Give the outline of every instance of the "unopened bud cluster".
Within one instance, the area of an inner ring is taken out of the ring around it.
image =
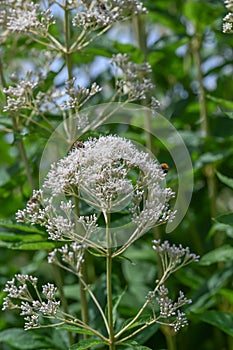
[[[17,274],[13,279],[7,282],[3,291],[7,293],[7,295],[3,301],[3,310],[10,309],[18,309],[21,311],[20,315],[24,316],[25,324],[25,329],[36,328],[40,326],[40,320],[48,318],[56,318],[60,305],[60,301],[56,300],[55,296],[57,289],[54,285],[49,283],[42,286],[42,290],[41,295],[37,288],[38,278],[28,275],[23,275]]]

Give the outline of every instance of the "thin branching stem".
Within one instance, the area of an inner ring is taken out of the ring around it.
[[[106,239],[107,247],[106,264],[106,268],[107,290],[107,308],[108,314],[109,336],[109,350],[115,350],[115,340],[114,333],[113,314],[112,293],[112,261],[111,244],[111,240],[110,219],[110,213],[104,211],[104,215],[106,227]]]

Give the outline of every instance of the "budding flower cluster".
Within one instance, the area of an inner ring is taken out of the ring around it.
[[[31,102],[33,98],[33,90],[38,84],[38,82],[36,81],[31,80],[29,76],[25,78],[27,79],[22,79],[15,85],[17,86],[11,86],[7,88],[4,88],[3,91],[5,93],[7,97],[7,104],[3,109],[4,113],[6,111],[17,111],[20,109],[30,109],[31,107]]]
[[[117,0],[107,1],[101,0],[99,1],[93,0],[89,2],[81,0],[79,2],[79,6],[78,11],[73,20],[73,26],[81,28],[87,30],[89,29],[94,30],[104,27],[110,26],[114,23],[118,21],[122,20],[126,17],[132,15],[143,14],[148,13],[146,9],[140,1],[134,0]]]
[[[98,93],[102,91],[102,88],[94,82],[91,86],[90,88],[80,87],[79,84],[76,88],[75,83],[76,78],[74,78],[66,82],[66,92],[69,97],[69,100],[65,101],[63,105],[64,108],[74,109],[78,110],[80,108],[93,96]]]
[[[25,324],[25,330],[36,328],[40,326],[40,318],[56,318],[60,305],[60,301],[56,301],[55,296],[57,289],[54,285],[49,283],[42,286],[42,297],[39,293],[37,286],[38,279],[32,276],[28,275],[23,275],[17,274],[13,279],[7,282],[3,291],[9,294],[4,298],[2,310],[11,309],[17,309],[21,310],[20,315],[24,316]],[[35,294],[37,299],[36,300],[34,294]]]
[[[191,253],[189,247],[183,248],[181,244],[179,246],[173,245],[175,244],[171,245],[168,241],[164,241],[162,244],[160,240],[155,240],[151,243],[153,243],[153,248],[159,255],[162,263],[163,271],[168,274],[170,274],[180,268],[192,262],[196,262],[199,261],[199,256],[193,253]]]
[[[79,274],[81,265],[84,261],[84,253],[86,248],[86,244],[80,244],[76,242],[72,242],[70,246],[67,244],[60,248],[57,248],[50,252],[48,256],[48,262],[57,264],[57,265],[62,267],[67,270],[74,272],[75,274]],[[60,255],[61,259],[61,263],[58,256]],[[70,267],[65,267],[68,265]]]
[[[118,54],[113,56],[112,60],[112,64],[116,66],[116,86],[118,90],[120,95],[128,95],[129,101],[142,100],[146,98],[147,93],[152,91],[154,89],[154,85],[151,80],[150,75],[152,71],[151,67],[149,63],[145,62],[141,64],[137,64],[130,61],[130,56],[126,54]]]
[[[160,317],[166,319],[172,319],[174,320],[168,324],[172,326],[173,326],[176,332],[181,328],[187,325],[187,320],[184,313],[179,310],[179,308],[183,306],[192,302],[192,300],[188,299],[185,297],[183,292],[181,291],[179,292],[179,296],[176,302],[173,302],[168,296],[168,289],[163,285],[159,288],[158,292],[159,296],[156,299],[157,302],[159,306],[160,313]]]
[[[188,323],[185,313],[181,312],[180,309],[182,306],[190,304],[192,301],[191,299],[187,299],[182,291],[179,291],[179,296],[175,302],[170,299],[168,295],[169,291],[161,281],[153,290],[148,292],[146,299],[146,304],[150,304],[152,308],[154,320],[158,323],[165,324],[173,327],[175,332],[179,331],[182,327],[186,326]],[[173,244],[172,246],[168,241],[164,241],[162,244],[160,240],[154,240],[152,248],[158,253],[161,259],[162,266],[163,270],[163,276],[160,280],[164,282],[170,275],[170,274],[188,264],[199,260],[199,256],[196,255],[190,252],[189,248],[183,248],[182,245],[177,246]]]

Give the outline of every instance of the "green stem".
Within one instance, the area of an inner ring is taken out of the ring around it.
[[[66,298],[64,294],[63,285],[63,284],[60,271],[57,267],[58,266],[53,265],[53,272],[56,283],[56,285],[58,288],[59,293],[62,305],[64,312],[68,314],[68,306]],[[73,341],[72,333],[70,332],[68,332],[68,334],[70,345],[72,345]]]
[[[108,213],[104,213],[106,224],[106,236],[107,246],[106,265],[106,269],[107,289],[107,305],[108,315],[109,335],[109,350],[115,350],[115,339],[114,334],[113,319],[113,315],[112,311],[113,307],[112,300],[112,259],[111,246],[110,225],[110,214]]]
[[[203,39],[201,35],[196,35],[193,41],[192,45],[193,55],[197,71],[197,77],[199,85],[199,97],[200,113],[201,129],[204,137],[207,138],[211,136],[210,132],[210,128],[208,118],[205,90],[203,83],[203,75],[201,67],[202,63],[201,54],[201,50]],[[216,217],[217,215],[216,201],[217,191],[215,172],[215,168],[213,164],[207,164],[204,169],[207,180],[209,198],[210,202],[210,211],[211,217]],[[216,234],[215,237],[215,242],[216,248],[220,246],[222,242],[220,235]]]
[[[202,46],[202,43],[203,39],[201,35],[196,35],[196,36],[193,40],[192,47],[193,51],[193,55],[197,71],[197,77],[199,85],[199,94],[198,98],[199,98],[200,109],[200,113],[201,129],[205,137],[209,137],[210,135],[210,131],[208,118],[207,113],[207,106],[206,102],[205,91],[203,83],[203,76],[201,67],[202,63],[201,55],[200,51]]]
[[[147,37],[145,21],[145,17],[140,15],[133,18],[134,29],[135,35],[138,45],[138,46],[143,54],[145,62],[147,59]],[[144,113],[144,124],[146,132],[146,145],[148,149],[152,152],[153,152],[152,141],[152,131],[150,115],[151,114],[146,111]],[[175,346],[174,337],[171,336],[168,332],[164,331],[164,335],[166,339],[167,347],[168,345],[168,350],[175,350]],[[157,268],[158,266],[158,277],[161,278],[163,273],[160,259],[158,259]],[[160,239],[161,235],[160,231],[158,227],[155,227],[153,230],[154,235],[156,239]],[[148,101],[144,101],[144,104],[148,103]]]
[[[13,119],[13,128],[16,135],[17,133],[17,144],[21,158],[24,164],[25,169],[28,182],[32,191],[35,187],[35,185],[34,180],[32,176],[28,160],[26,153],[25,147],[23,142],[22,138],[18,138],[18,130],[16,125],[17,125],[14,118]]]
[[[133,17],[133,25],[134,31],[138,46],[141,51],[142,52],[144,61],[147,61],[147,37],[145,21],[145,16],[141,15],[140,15]],[[149,112],[145,111],[144,114],[144,122],[146,137],[146,145],[149,150],[152,151],[152,138],[150,114]],[[143,101],[143,105],[147,105],[148,103],[148,97],[147,99]]]
[[[66,55],[65,53],[66,58],[66,62],[68,74],[68,79],[70,80],[72,77],[72,64],[70,50],[70,30],[69,9],[67,5],[67,1],[66,0],[65,13],[64,23],[65,29],[64,27],[65,33],[65,37]]]
[[[89,325],[88,308],[86,292],[85,284],[81,280],[86,281],[87,279],[87,277],[86,264],[83,264],[80,269],[80,273],[81,273],[82,279],[80,279],[79,278],[80,293],[81,313],[82,320],[85,324]],[[75,209],[76,216],[78,219],[80,215],[79,208],[78,198],[76,197],[74,197]],[[83,336],[84,339],[87,339],[89,335],[85,334]],[[85,261],[85,256],[84,259]]]

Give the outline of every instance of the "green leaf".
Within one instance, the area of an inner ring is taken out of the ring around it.
[[[42,242],[29,242],[12,244],[10,247],[11,249],[20,250],[43,250],[52,249],[58,246],[57,243],[58,242],[49,242],[46,241]]]
[[[88,338],[90,339],[83,340],[79,342],[78,343],[71,346],[69,350],[85,350],[91,348],[92,346],[99,345],[106,345],[107,343],[102,340],[100,340],[96,338]]]
[[[205,1],[204,1],[198,0],[200,1],[191,1],[185,2],[184,9],[184,15],[192,22],[193,22],[196,28],[199,32],[204,30],[207,26],[211,24],[210,21],[211,15],[213,19],[214,14],[214,12],[217,17],[216,10],[217,8]]]
[[[232,265],[230,264],[215,273],[212,273],[209,278],[207,277],[205,278],[203,283],[199,285],[194,294],[192,298],[193,302],[188,308],[189,311],[197,313],[201,311],[206,311],[207,309],[216,305],[216,294],[218,294],[219,290],[223,288],[227,283],[232,280],[233,271],[232,270]]]
[[[31,234],[24,235],[15,233],[7,232],[2,232],[4,233],[0,233],[0,240],[8,242],[35,242],[39,241],[44,240],[44,237],[40,236],[42,235],[35,234],[31,235]]]
[[[207,311],[200,314],[194,316],[199,320],[205,322],[214,326],[218,328],[222,331],[231,336],[233,336],[233,314],[231,313],[224,312],[218,311]]]
[[[224,288],[220,290],[219,293],[220,295],[224,296],[224,298],[228,300],[228,302],[232,304],[233,306],[233,290],[225,288]]]
[[[200,264],[203,265],[207,266],[212,264],[215,263],[222,262],[233,261],[233,247],[232,247],[229,245],[225,245],[221,247],[213,250],[203,256],[202,257],[200,260]]]
[[[233,213],[228,213],[230,214],[226,214],[216,217],[214,220],[220,223],[229,225],[233,225]]]
[[[216,232],[223,232],[229,237],[233,238],[233,226],[227,224],[219,223],[218,222],[213,225],[212,226],[210,230],[209,229],[208,237],[212,237],[215,233]]]
[[[0,220],[0,226],[12,229],[14,229],[25,232],[33,232],[43,234],[45,234],[44,231],[38,229],[34,226],[28,226],[24,224],[13,223],[12,221],[4,220]]]
[[[40,235],[36,234],[32,235],[28,235],[16,234],[7,232],[5,233],[0,233],[0,247],[6,247],[10,249],[17,250],[34,250],[47,249],[51,249],[62,245],[62,243],[60,242],[53,242],[49,241]]]
[[[117,317],[117,309],[120,302],[125,293],[126,290],[124,290],[121,294],[114,298],[113,302],[114,304],[112,311],[113,315],[113,324],[115,324]]]
[[[221,182],[233,189],[233,179],[221,174],[222,173],[216,172],[217,176]]]
[[[77,327],[69,325],[64,325],[62,326],[57,326],[56,328],[58,329],[65,330],[69,332],[81,334],[93,335],[93,332],[89,330],[87,330]]]
[[[39,335],[33,331],[26,331],[22,329],[15,328],[11,328],[0,332],[0,342],[3,342],[15,348],[16,349],[24,350],[39,349],[51,349],[51,344],[48,343],[45,338]]]
[[[151,348],[144,346],[143,346],[139,344],[135,341],[130,341],[132,342],[126,342],[121,344],[121,345],[130,348],[128,349],[137,350],[151,350]]]
[[[231,109],[233,109],[233,101],[228,100],[220,98],[217,98],[213,96],[209,95],[205,96],[210,100],[218,104],[223,106],[224,107]]]

